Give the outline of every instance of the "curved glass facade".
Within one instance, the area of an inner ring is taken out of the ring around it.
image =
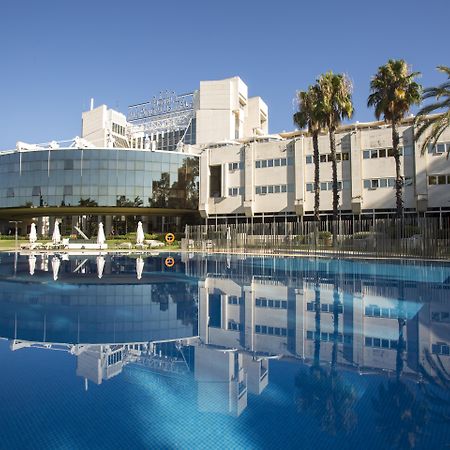
[[[122,149],[69,149],[40,150],[17,152],[0,155],[0,207],[78,206],[111,206],[134,207],[174,208],[197,210],[198,206],[198,157],[174,152],[153,152],[146,150]]]

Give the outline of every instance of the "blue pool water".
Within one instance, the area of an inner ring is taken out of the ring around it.
[[[1,255],[0,266],[0,449],[171,448],[286,448],[325,449],[444,448],[450,444],[450,265],[440,264],[233,256],[225,255],[173,254],[175,266],[165,267],[166,254],[139,257],[71,255]]]

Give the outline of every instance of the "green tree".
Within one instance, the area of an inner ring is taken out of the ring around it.
[[[352,86],[348,77],[343,74],[335,74],[331,71],[319,76],[318,83],[320,93],[319,97],[320,101],[320,109],[324,119],[324,123],[328,129],[332,167],[333,210],[333,245],[336,245],[336,227],[338,215],[339,199],[339,195],[337,175],[336,142],[335,136],[336,130],[343,120],[352,117],[354,110],[352,100]]]
[[[375,115],[378,120],[383,116],[384,121],[391,124],[392,132],[392,142],[396,171],[396,210],[398,218],[403,215],[403,201],[402,197],[403,183],[403,178],[401,174],[401,166],[399,144],[400,139],[398,129],[401,122],[412,106],[420,104],[422,88],[414,79],[421,73],[417,72],[411,72],[407,64],[404,60],[390,60],[384,65],[379,67],[378,71],[371,81],[370,85],[371,93],[368,98],[367,106],[375,108]]]
[[[170,189],[170,174],[164,171],[161,175],[161,179],[157,181],[153,181],[152,188],[152,197],[149,197],[149,203],[151,207],[156,208],[167,208],[169,199]]]
[[[424,154],[428,145],[435,145],[441,135],[446,128],[450,126],[450,67],[442,66],[436,68],[447,75],[448,79],[443,83],[437,87],[431,87],[424,90],[422,100],[427,100],[434,97],[436,101],[422,108],[417,115],[415,121],[419,126],[415,134],[416,141],[424,134],[426,130],[430,130],[423,143],[421,149],[422,154]],[[430,117],[427,115],[443,110]],[[450,148],[449,146],[447,157],[450,153]]]
[[[294,123],[300,128],[307,128],[308,132],[312,137],[313,149],[314,175],[314,216],[316,221],[320,220],[319,212],[320,210],[320,169],[319,152],[318,137],[323,125],[323,117],[321,113],[319,101],[320,90],[318,84],[310,86],[307,91],[299,91],[297,94],[298,110],[293,117]]]
[[[89,236],[96,235],[98,226],[97,221],[97,215],[85,215],[85,221],[83,220],[83,216],[79,217],[78,222],[83,225],[84,223],[84,227],[83,231]],[[89,197],[85,199],[84,198],[80,198],[78,205],[82,207],[86,207],[91,208],[98,206],[98,202]]]

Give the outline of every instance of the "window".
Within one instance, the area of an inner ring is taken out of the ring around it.
[[[371,150],[371,159],[378,158],[378,150],[374,149],[376,150]]]
[[[371,185],[371,180],[364,180],[363,182],[364,188],[369,189]]]
[[[307,155],[306,158],[306,164],[312,164],[313,162],[313,156],[311,155]]]
[[[261,194],[261,187],[257,186],[255,189],[255,193],[257,194]]]
[[[69,160],[68,159],[64,160],[64,170],[73,170],[74,166],[73,164],[73,160]]]
[[[439,143],[441,144],[437,144],[437,153],[445,153],[445,144]]]
[[[307,183],[306,186],[306,191],[309,192],[313,192],[314,188],[314,187],[313,183]]]
[[[228,304],[236,305],[240,305],[242,300],[241,297],[233,296],[229,296],[228,299]]]
[[[267,167],[273,167],[274,163],[273,159],[269,159],[268,161],[267,159]]]
[[[277,185],[273,187],[275,188],[274,191],[276,193],[280,193],[281,191],[281,186]]]
[[[320,184],[320,189],[325,191],[326,189],[327,191],[327,187],[328,183],[323,182],[321,183]]]
[[[282,164],[281,163],[280,159],[275,159],[274,161],[274,165],[277,167],[278,167]]]
[[[285,185],[281,185],[281,191],[282,193],[286,193],[287,191],[287,186]]]
[[[266,168],[267,166],[267,160],[262,160],[261,162],[261,166],[262,168]]]
[[[381,158],[385,158],[386,156],[386,149],[379,149],[379,157]]]
[[[242,169],[242,166],[243,164],[239,162],[233,162],[228,164],[229,171],[233,171],[235,170]]]
[[[380,179],[380,187],[382,188],[387,187],[387,179]]]
[[[441,185],[446,184],[446,176],[444,175],[439,175],[437,178],[437,184]]]
[[[269,194],[274,193],[274,186],[271,185],[267,187],[268,189],[268,191],[267,191]]]
[[[370,150],[364,150],[363,153],[363,158],[366,159],[370,159]]]
[[[256,161],[255,166],[257,168],[261,168],[261,161]]]
[[[350,154],[348,153],[350,152],[345,152],[343,153],[342,154],[342,161],[349,161]]]
[[[379,180],[377,179],[372,179],[371,182],[371,188],[374,189],[375,189],[379,187]]]
[[[282,166],[286,166],[287,162],[286,158],[282,158],[280,159],[281,165]]]
[[[327,162],[327,155],[320,155],[320,162]]]
[[[228,330],[239,331],[241,327],[240,328],[240,324],[234,321],[230,320],[228,322]]]
[[[388,186],[391,187],[395,187],[395,182],[397,181],[393,178],[388,178]]]

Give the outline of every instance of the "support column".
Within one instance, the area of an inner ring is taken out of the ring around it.
[[[111,235],[112,227],[112,216],[110,215],[106,215],[104,218],[104,227],[105,235],[107,236]]]
[[[254,305],[255,301],[253,282],[250,286],[244,286],[244,294],[245,310],[244,314],[245,326],[245,340],[244,344],[245,348],[251,351],[255,351],[255,325],[254,321],[255,311]]]

